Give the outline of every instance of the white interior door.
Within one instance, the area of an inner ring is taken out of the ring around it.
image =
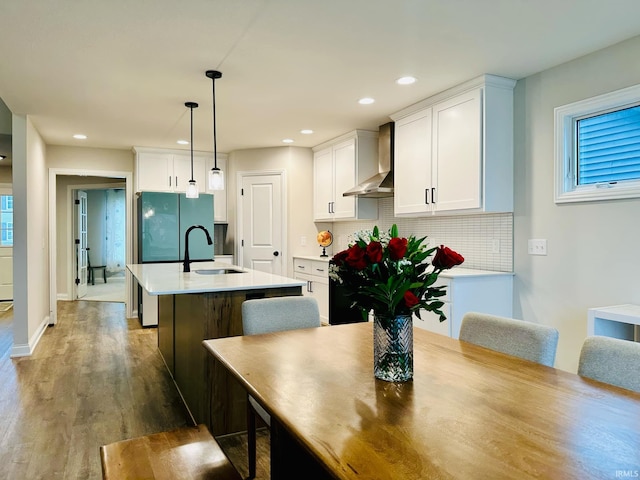
[[[284,238],[282,178],[280,174],[266,174],[262,175],[245,175],[241,177],[240,204],[241,231],[240,243],[242,263],[244,267],[275,274],[282,275],[285,269]]]
[[[78,190],[76,193],[75,205],[76,213],[76,236],[75,240],[76,254],[76,298],[79,299],[87,295],[87,253],[86,249],[87,245],[87,195],[85,191]]]

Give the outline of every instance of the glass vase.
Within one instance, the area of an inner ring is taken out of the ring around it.
[[[374,315],[374,374],[376,378],[391,382],[403,382],[412,379],[413,375],[413,336],[412,315],[389,316]]]

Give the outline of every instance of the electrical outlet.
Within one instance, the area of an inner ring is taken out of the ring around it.
[[[490,245],[491,251],[491,253],[496,254],[500,253],[500,239],[491,239]]]
[[[302,246],[306,246],[307,244],[307,237],[303,235],[303,236],[300,237],[300,245]]]
[[[528,239],[528,254],[533,255],[547,255],[547,239]]]

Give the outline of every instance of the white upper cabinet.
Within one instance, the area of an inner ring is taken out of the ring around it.
[[[206,193],[214,194],[214,222],[219,223],[227,223],[228,219],[227,214],[227,192],[226,187],[229,180],[227,169],[227,155],[219,153],[217,155],[217,167],[224,173],[225,179],[225,190],[210,190],[208,186],[208,173],[210,169],[214,167],[213,154],[212,154],[207,157],[206,173],[206,179],[205,183],[206,187]]]
[[[314,181],[313,185],[314,191],[314,220],[332,219],[331,203],[334,198],[333,183],[334,177],[332,148],[330,147],[314,152]]]
[[[430,107],[396,121],[395,126],[394,175],[394,209],[396,215],[423,213],[431,212],[432,208],[430,197],[432,185],[432,139],[430,134],[432,127],[432,112]]]
[[[378,168],[377,151],[377,132],[361,131],[355,131],[314,148],[314,221],[330,221],[364,219],[376,219],[378,215],[377,204],[377,199],[373,198],[343,197],[343,193],[377,173]]]
[[[176,151],[156,149],[150,149],[135,147],[136,156],[136,191],[148,191],[185,192],[191,176],[191,155],[182,151]],[[206,155],[201,153],[194,153],[193,170],[193,178],[197,183],[200,191],[204,193],[206,182]]]
[[[140,152],[136,151],[136,191],[171,191],[174,183],[173,178],[173,155],[164,153]]]
[[[513,211],[513,89],[516,81],[490,75],[483,76],[425,100],[391,116],[395,121],[395,150],[394,207],[395,215],[402,216]]]
[[[481,208],[482,140],[481,136],[482,126],[482,93],[479,88],[432,106],[433,120],[433,160],[432,164],[433,184],[432,204],[435,211],[450,211]]]

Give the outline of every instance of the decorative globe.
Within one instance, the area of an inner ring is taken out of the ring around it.
[[[331,231],[320,231],[317,235],[317,240],[318,244],[322,247],[322,252],[321,257],[327,257],[326,248],[331,245],[333,241],[333,237]]]
[[[317,240],[318,244],[322,247],[327,247],[331,245],[333,240],[332,232],[328,231],[322,231],[317,234]]]

